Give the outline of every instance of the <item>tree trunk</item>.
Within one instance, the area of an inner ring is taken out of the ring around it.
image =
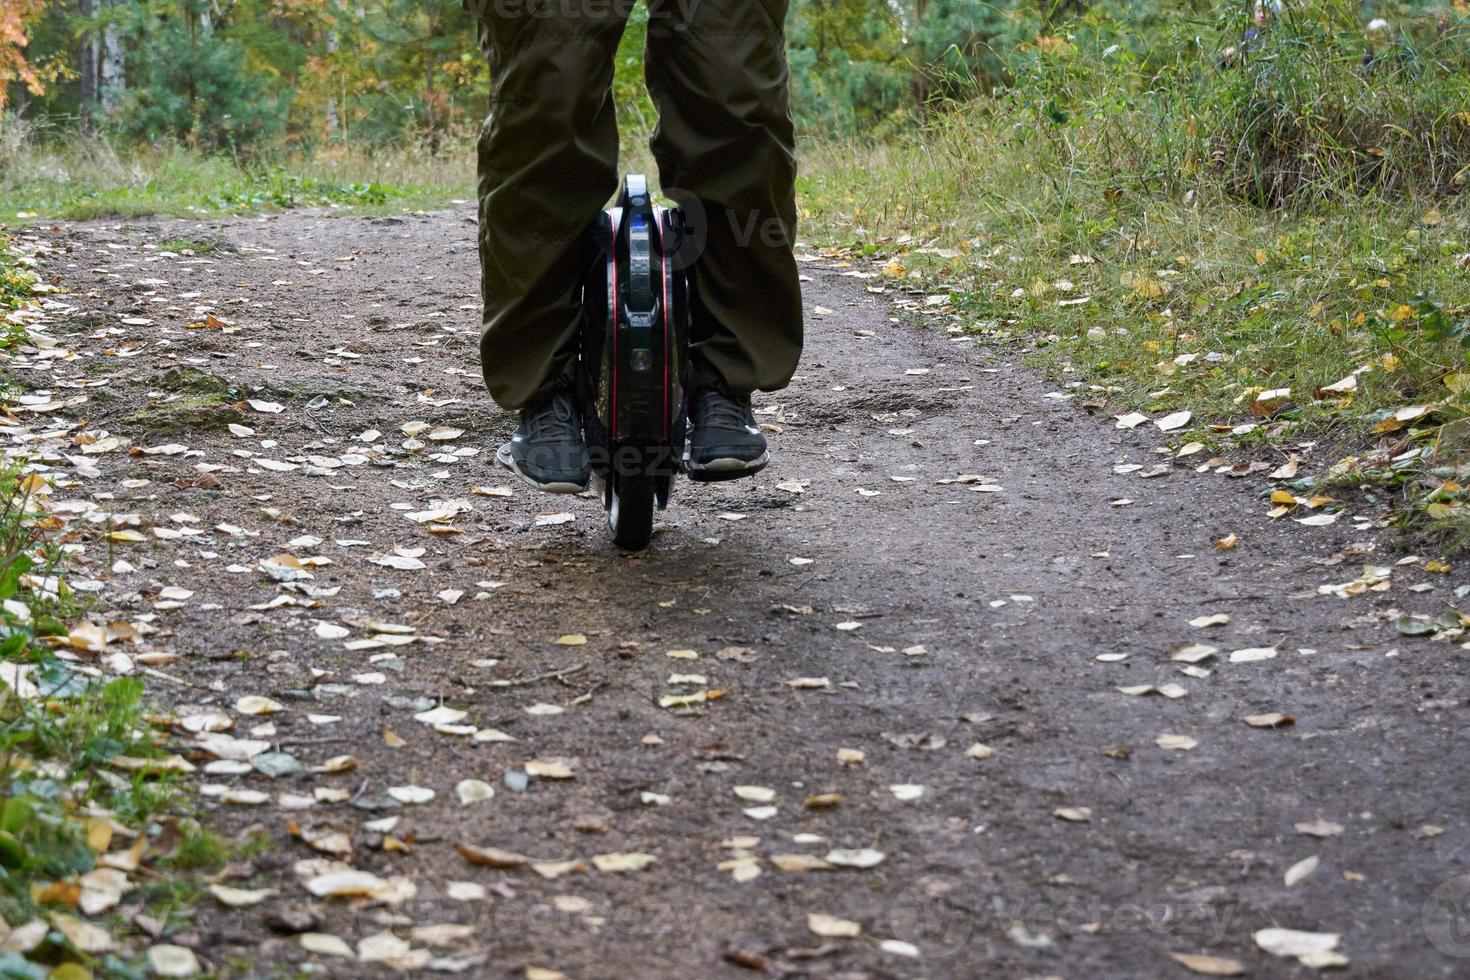
[[[436,94],[434,81],[435,71],[435,62],[432,54],[426,53],[425,57],[427,122],[430,153],[437,155],[440,148],[440,137],[437,116]]]
[[[121,30],[117,25],[109,23],[104,30],[101,41],[102,46],[100,68],[100,94],[102,107],[105,113],[112,113],[119,110],[126,87],[125,68],[125,54]],[[108,0],[109,7],[119,0]]]
[[[329,141],[335,140],[338,135],[340,124],[338,101],[334,95],[327,98],[325,108],[326,136]],[[326,41],[326,48],[329,54],[335,54],[339,49],[339,36],[337,30],[328,30]]]
[[[440,149],[440,130],[438,116],[437,94],[435,85],[436,59],[435,42],[439,35],[438,4],[428,4],[427,9],[428,27],[424,53],[427,120],[430,153],[437,155]]]
[[[78,55],[79,65],[78,75],[80,91],[79,112],[81,127],[84,134],[90,136],[96,133],[96,122],[94,110],[97,99],[98,80],[97,75],[97,46],[94,32],[89,26],[81,37]],[[91,18],[95,12],[95,0],[79,0],[79,13],[84,18]]]

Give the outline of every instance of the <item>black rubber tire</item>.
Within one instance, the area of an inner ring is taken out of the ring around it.
[[[640,551],[647,547],[652,537],[655,507],[655,476],[639,474],[629,476],[611,475],[610,480],[611,497],[608,509],[608,524],[615,544],[623,550]]]

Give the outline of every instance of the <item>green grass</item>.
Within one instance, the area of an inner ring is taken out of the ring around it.
[[[413,148],[364,153],[345,148],[321,152],[308,161],[285,153],[275,163],[243,166],[227,156],[207,156],[178,147],[120,149],[105,139],[38,141],[28,136],[5,137],[4,125],[19,125],[13,120],[0,124],[0,221],[69,220],[160,215],[182,217],[256,213],[298,207],[328,207],[346,214],[377,214],[443,208],[449,200],[473,196],[473,151],[467,144],[434,156]]]
[[[0,231],[0,316],[20,308],[31,301],[36,278],[26,265],[9,251],[7,239]],[[8,341],[0,339],[0,349],[8,350],[19,339],[12,336]],[[15,331],[6,331],[11,335]]]
[[[64,623],[78,613],[63,584],[56,595],[31,588],[38,579],[63,575],[62,555],[37,528],[39,477],[0,474],[0,658],[9,679],[0,683],[0,917],[13,926],[47,916],[52,909],[74,913],[76,879],[95,868],[101,852],[126,850],[118,825],[139,836],[177,804],[172,775],[118,765],[126,757],[150,766],[164,755],[146,718],[142,682],[135,678],[94,679],[78,671],[52,651],[53,640],[66,634]],[[80,958],[55,932],[28,955],[50,963]]]
[[[165,239],[157,243],[157,247],[160,252],[169,252],[191,256],[208,255],[228,251],[228,247],[222,241],[185,237]]]

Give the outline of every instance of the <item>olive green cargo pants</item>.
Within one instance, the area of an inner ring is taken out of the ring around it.
[[[650,13],[644,78],[660,118],[651,143],[662,190],[689,213],[702,248],[694,267],[691,362],[695,386],[715,386],[736,395],[785,387],[796,367],[803,344],[800,284],[792,249],[796,222],[794,136],[789,107],[783,24],[788,0],[648,0]],[[586,249],[586,231],[618,186],[618,133],[611,91],[615,54],[634,0],[464,0],[476,17],[491,61],[491,106],[478,145],[479,244],[484,308],[481,341],[482,370],[490,393],[501,406],[515,410],[540,400],[572,372],[579,321],[581,284],[593,258]]]

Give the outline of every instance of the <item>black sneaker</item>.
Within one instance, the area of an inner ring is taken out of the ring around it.
[[[690,406],[691,429],[684,459],[684,467],[690,478],[699,481],[716,481],[752,475],[765,468],[770,460],[766,440],[755,422],[749,398],[736,399],[714,389],[693,393]]]
[[[590,466],[580,418],[573,397],[567,393],[559,393],[521,412],[519,424],[510,442],[500,446],[495,462],[515,473],[536,489],[551,493],[578,493],[588,489]]]

